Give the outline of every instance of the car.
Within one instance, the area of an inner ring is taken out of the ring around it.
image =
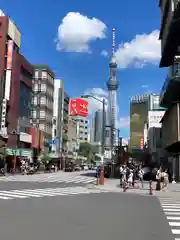
[[[77,165],[75,167],[75,171],[81,171],[81,167]]]
[[[87,165],[84,165],[84,170],[86,171],[90,170],[89,169]]]

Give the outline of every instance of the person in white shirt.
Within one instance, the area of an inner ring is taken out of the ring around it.
[[[133,181],[133,177],[134,173],[132,169],[130,169],[130,172],[128,177],[128,181],[129,187],[132,187]]]
[[[144,171],[141,167],[138,172],[139,180],[141,184],[142,189],[143,187],[143,181]]]
[[[156,178],[157,182],[156,187],[156,191],[160,191],[161,189],[161,184],[162,172],[162,168],[160,167],[156,174]]]
[[[123,170],[124,170],[123,166],[120,166],[119,170],[120,174],[120,186],[122,186],[123,182],[123,173],[124,175]]]
[[[166,190],[169,182],[169,176],[167,168],[166,170],[162,172],[162,178],[163,182],[162,189],[164,192]]]

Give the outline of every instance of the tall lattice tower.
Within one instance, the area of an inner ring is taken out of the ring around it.
[[[108,106],[109,111],[108,112],[108,125],[112,126],[111,127],[111,131],[110,135],[111,137],[111,141],[110,139],[111,146],[116,146],[118,141],[117,140],[118,136],[117,138],[117,96],[118,82],[116,78],[116,74],[117,66],[115,52],[115,30],[113,27],[112,32],[112,54],[109,65],[110,71],[110,77],[107,83],[109,101]]]

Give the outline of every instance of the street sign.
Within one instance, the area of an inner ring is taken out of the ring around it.
[[[11,132],[12,135],[17,135],[17,132],[14,128]]]
[[[47,141],[49,145],[53,145],[58,144],[58,143],[60,140],[60,138],[58,137],[54,138],[56,139],[50,140]]]

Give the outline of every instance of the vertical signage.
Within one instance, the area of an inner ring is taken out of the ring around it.
[[[144,147],[144,137],[141,137],[140,140],[140,149],[142,150]]]
[[[12,65],[13,51],[13,47],[14,45],[12,40],[9,40],[8,43],[7,58],[7,65],[6,69],[8,70],[12,70]]]
[[[7,100],[10,100],[11,84],[12,70],[13,54],[14,42],[11,40],[8,41],[7,57],[6,73],[5,86],[5,94],[4,98]]]

